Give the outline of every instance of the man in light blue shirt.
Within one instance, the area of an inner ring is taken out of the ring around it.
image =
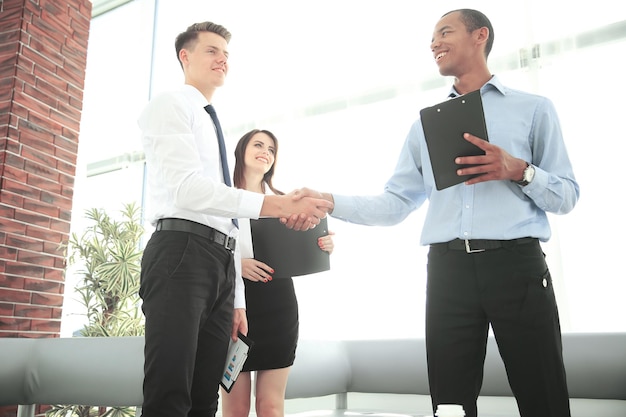
[[[429,245],[426,317],[426,338],[430,389],[434,411],[440,403],[462,404],[468,417],[476,417],[489,325],[493,329],[522,417],[570,417],[569,400],[562,357],[559,318],[550,275],[539,241],[548,241],[551,233],[546,213],[565,214],[573,209],[579,197],[579,190],[565,146],[556,112],[551,102],[543,97],[507,88],[488,70],[487,59],[493,43],[493,29],[487,17],[475,10],[464,9],[445,13],[434,29],[431,50],[442,75],[455,77],[452,97],[481,89],[489,142],[465,133],[465,139],[484,150],[484,155],[457,158],[458,174],[474,176],[463,183],[441,190],[436,189],[421,122],[417,120],[410,129],[393,175],[387,183],[383,193],[375,196],[349,196],[300,190],[300,195],[322,196],[334,202],[333,217],[355,223],[371,225],[391,225],[399,223],[429,199],[428,209],[421,237],[421,244]]]

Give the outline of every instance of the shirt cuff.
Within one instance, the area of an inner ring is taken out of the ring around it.
[[[351,218],[350,217],[354,209],[352,202],[353,201],[352,197],[333,194],[333,204],[334,204],[331,216],[336,218],[343,219]]]
[[[240,309],[238,308],[244,309],[246,308],[245,293],[245,287],[242,276],[238,275],[236,279],[235,291],[234,304],[234,309]]]
[[[234,303],[234,309],[241,308],[246,309],[245,290],[245,284],[243,280],[242,273],[241,254],[241,250],[240,241],[238,241],[236,249],[234,253],[235,273],[236,278],[235,282]]]
[[[238,217],[245,218],[258,219],[260,215],[265,195],[259,193],[247,191],[244,190],[240,202],[238,213]]]

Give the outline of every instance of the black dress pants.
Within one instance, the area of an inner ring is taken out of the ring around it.
[[[222,374],[232,327],[235,276],[233,256],[232,252],[206,238],[191,233],[174,231],[157,231],[151,237],[144,251],[142,263],[140,295],[143,300],[142,308],[145,316],[145,354],[142,417],[214,417],[218,407],[219,382]]]
[[[550,275],[539,241],[468,254],[463,250],[453,250],[441,244],[431,246],[428,257],[426,321],[426,347],[430,390],[434,410],[438,404],[462,404],[468,417],[477,417],[477,400],[482,383],[488,330],[491,324],[505,366],[512,391],[515,396],[522,417],[570,417],[569,401],[562,355],[560,324]]]

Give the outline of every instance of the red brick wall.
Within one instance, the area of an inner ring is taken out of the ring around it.
[[[69,236],[79,131],[92,3],[88,0],[57,1],[53,0],[3,0],[0,7],[0,337],[58,337],[61,324],[61,307],[63,303],[65,256],[61,245],[67,242]]]
[[[0,0],[0,337],[59,337],[63,301],[65,257],[60,245],[67,242],[69,235],[88,40],[92,4],[90,0]],[[0,417],[7,412],[6,408],[0,408]]]

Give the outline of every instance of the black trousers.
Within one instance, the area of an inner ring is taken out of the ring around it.
[[[142,417],[213,417],[217,411],[219,384],[225,361],[232,325],[235,277],[233,253],[206,238],[185,232],[171,231],[158,231],[152,235],[144,251],[142,263],[140,295],[143,300],[142,308],[145,316],[145,354]]]
[[[441,403],[463,404],[467,417],[477,417],[477,400],[482,383],[484,363],[489,326],[492,327],[511,387],[522,417],[570,417],[569,401],[562,355],[560,324],[550,274],[539,241],[534,242],[469,254],[462,250],[452,250],[443,245],[431,245],[428,258],[426,321],[426,340],[429,381],[433,410]]]

